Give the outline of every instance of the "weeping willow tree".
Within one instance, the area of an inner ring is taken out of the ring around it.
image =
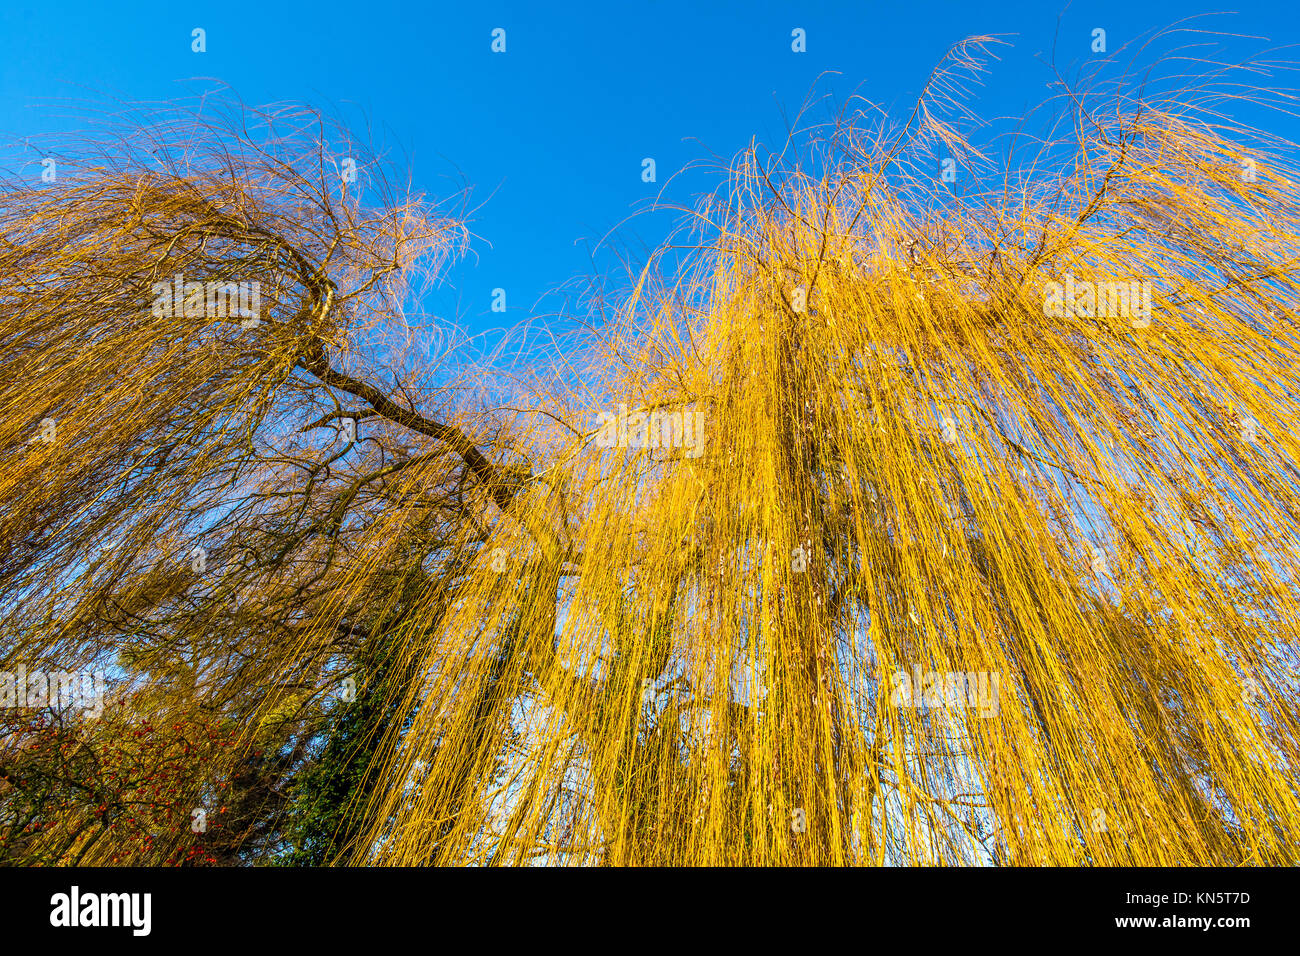
[[[1167,102],[1076,100],[1073,141],[1042,142],[1029,176],[1012,171],[955,201],[941,177],[917,173],[938,144],[951,153],[965,145],[936,112],[976,49],[969,47],[939,71],[909,124],[890,134],[840,124],[796,160],[749,151],[734,165],[728,190],[703,207],[695,261],[668,276],[648,274],[587,368],[531,395],[550,429],[549,467],[498,523],[440,630],[409,646],[427,676],[409,687],[412,727],[386,754],[390,790],[372,799],[373,834],[354,860],[415,863],[1258,863],[1296,860],[1296,443],[1288,427],[1295,410],[1295,180],[1276,155],[1245,150],[1227,131]]]
[[[464,343],[406,320],[407,297],[464,243],[464,226],[442,208],[393,187],[388,165],[323,116],[304,110],[254,111],[217,97],[198,112],[177,108],[107,118],[119,137],[62,144],[59,179],[47,184],[14,177],[4,187],[0,260],[0,499],[0,680],[24,673],[103,672],[139,750],[180,746],[187,772],[140,845],[124,851],[103,808],[155,800],[151,782],[98,781],[54,813],[0,815],[0,825],[19,825],[32,859],[48,859],[48,844],[83,862],[166,862],[206,832],[190,823],[228,813],[230,784],[279,794],[336,701],[365,693],[363,663],[406,609],[412,580],[421,581],[424,605],[484,533],[474,523],[474,496],[507,493],[496,481],[473,481],[466,457],[484,474],[500,427],[486,422],[471,440],[434,415],[460,380],[456,366]],[[172,736],[194,712],[239,729],[237,746],[180,742]],[[80,718],[69,730],[67,746],[102,754],[120,738],[106,722]],[[12,802],[24,804],[23,788],[50,774],[6,773]],[[6,735],[2,767],[16,766],[29,742]],[[86,709],[80,699],[48,707],[51,719],[75,718]],[[276,846],[276,829],[263,827],[254,858]],[[457,424],[487,420],[464,398]],[[29,712],[47,703],[45,692],[17,699]],[[279,799],[258,802],[261,818],[284,809]]]
[[[6,437],[0,602],[7,624],[4,663],[112,660],[178,707],[200,701],[245,727],[240,748],[194,766],[195,799],[256,746],[288,753],[322,728],[323,700],[348,683],[375,717],[345,731],[353,770],[325,857],[356,864],[1217,864],[1294,862],[1297,857],[1297,438],[1297,184],[1283,143],[1262,143],[1183,98],[1066,92],[1069,135],[1041,138],[1028,161],[991,163],[946,118],[983,45],[974,41],[941,65],[912,114],[893,128],[864,116],[801,132],[777,157],[752,147],[731,166],[726,188],[697,210],[691,257],[648,266],[615,321],[498,400],[454,398],[455,361],[416,361],[394,283],[439,264],[461,233],[423,205],[327,190],[324,152],[292,152],[315,132],[245,142],[236,162],[174,163],[166,175],[117,161],[55,197],[28,191],[5,203],[0,398]],[[241,254],[263,274],[265,327],[140,313],[147,276],[224,275]],[[205,582],[177,564],[207,535],[223,559]],[[978,185],[956,195],[935,167],[945,153]],[[349,422],[338,445],[312,444],[313,432]],[[62,423],[50,440],[20,444],[47,420]],[[110,859],[112,828],[81,860]]]

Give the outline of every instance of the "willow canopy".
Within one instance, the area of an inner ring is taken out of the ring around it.
[[[1288,146],[1232,125],[1193,94],[1068,90],[1052,133],[976,149],[958,97],[987,43],[970,41],[938,68],[915,110],[892,121],[868,111],[797,131],[779,155],[752,147],[687,222],[686,254],[652,259],[611,318],[576,344],[477,365],[466,343],[413,321],[406,309],[468,237],[455,211],[403,193],[383,161],[361,156],[362,188],[338,173],[344,132],[305,112],[151,116],[112,143],[80,144],[78,167],[54,185],[6,183],[0,207],[0,672],[103,673],[113,691],[95,716],[75,707],[11,707],[0,757],[0,857],[28,862],[314,862],[376,864],[1294,864],[1300,852],[1296,641],[1300,637],[1297,263],[1300,208]],[[979,185],[952,190],[941,157]]]

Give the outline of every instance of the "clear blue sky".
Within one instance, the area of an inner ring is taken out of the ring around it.
[[[820,73],[839,71],[816,88],[840,100],[856,91],[885,107],[904,108],[949,46],[972,33],[1014,34],[975,108],[983,115],[1014,113],[1043,96],[1051,73],[1033,58],[1049,55],[1062,9],[1056,60],[1066,74],[1091,57],[1091,30],[1103,27],[1112,50],[1138,35],[1217,8],[1208,0],[1077,0],[1073,3],[936,0],[777,3],[770,0],[609,0],[599,3],[396,2],[385,0],[323,0],[315,3],[71,0],[55,3],[5,0],[0,18],[0,138],[19,139],[69,125],[46,107],[54,100],[108,94],[130,100],[174,99],[206,87],[196,76],[224,80],[249,104],[294,101],[340,110],[348,120],[368,120],[410,159],[416,186],[436,195],[450,192],[448,176],[461,175],[475,187],[474,254],[454,269],[435,307],[478,331],[554,312],[560,304],[546,293],[591,270],[588,247],[659,190],[685,162],[731,157],[753,138],[779,145],[787,116],[802,103]],[[1300,41],[1296,0],[1233,0],[1235,14],[1198,21],[1200,26],[1257,37],[1228,43],[1219,55],[1248,54]],[[645,216],[624,229],[625,242],[657,244],[667,221]],[[696,174],[669,191],[669,198],[686,203],[717,182]],[[493,287],[506,288],[510,309],[504,317],[488,311]],[[642,158],[656,159],[658,184],[641,182]],[[207,30],[207,53],[191,52],[192,28]],[[491,53],[491,30],[506,29],[507,53]],[[791,52],[791,30],[806,30],[807,53]],[[1274,131],[1300,141],[1300,122]]]

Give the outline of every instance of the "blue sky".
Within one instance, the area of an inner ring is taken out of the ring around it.
[[[0,137],[8,141],[69,128],[70,118],[48,108],[57,101],[101,96],[153,101],[180,98],[212,86],[202,76],[226,82],[249,104],[294,101],[336,110],[358,126],[367,122],[410,165],[415,185],[435,196],[449,194],[460,177],[474,186],[473,254],[454,268],[430,307],[478,332],[528,320],[559,325],[557,287],[592,273],[591,247],[654,195],[688,162],[730,159],[752,139],[779,145],[790,117],[813,89],[837,102],[856,92],[883,106],[904,110],[950,45],[974,33],[1006,34],[1011,42],[973,107],[982,115],[1014,114],[1046,95],[1050,72],[1036,57],[1049,57],[1062,11],[1055,60],[1067,76],[1089,59],[1092,29],[1104,28],[1112,50],[1139,35],[1217,8],[1166,0],[1073,2],[971,2],[940,0],[777,3],[770,0],[650,0],[597,4],[357,2],[62,2],[57,4],[7,1],[0,12]],[[1294,0],[1233,1],[1238,13],[1196,21],[1196,25],[1257,38],[1227,42],[1219,56],[1254,54],[1300,40]],[[622,226],[618,239],[632,250],[662,242],[671,217],[642,216]],[[687,205],[720,180],[702,172],[670,184],[665,198]],[[507,313],[490,312],[492,288],[507,289]],[[191,29],[206,29],[207,53],[191,52]],[[491,52],[491,30],[506,29],[506,54]],[[1300,121],[1272,124],[1285,137],[1300,141]],[[806,30],[807,53],[791,51],[791,30]],[[655,158],[658,182],[641,181],[644,157]]]

